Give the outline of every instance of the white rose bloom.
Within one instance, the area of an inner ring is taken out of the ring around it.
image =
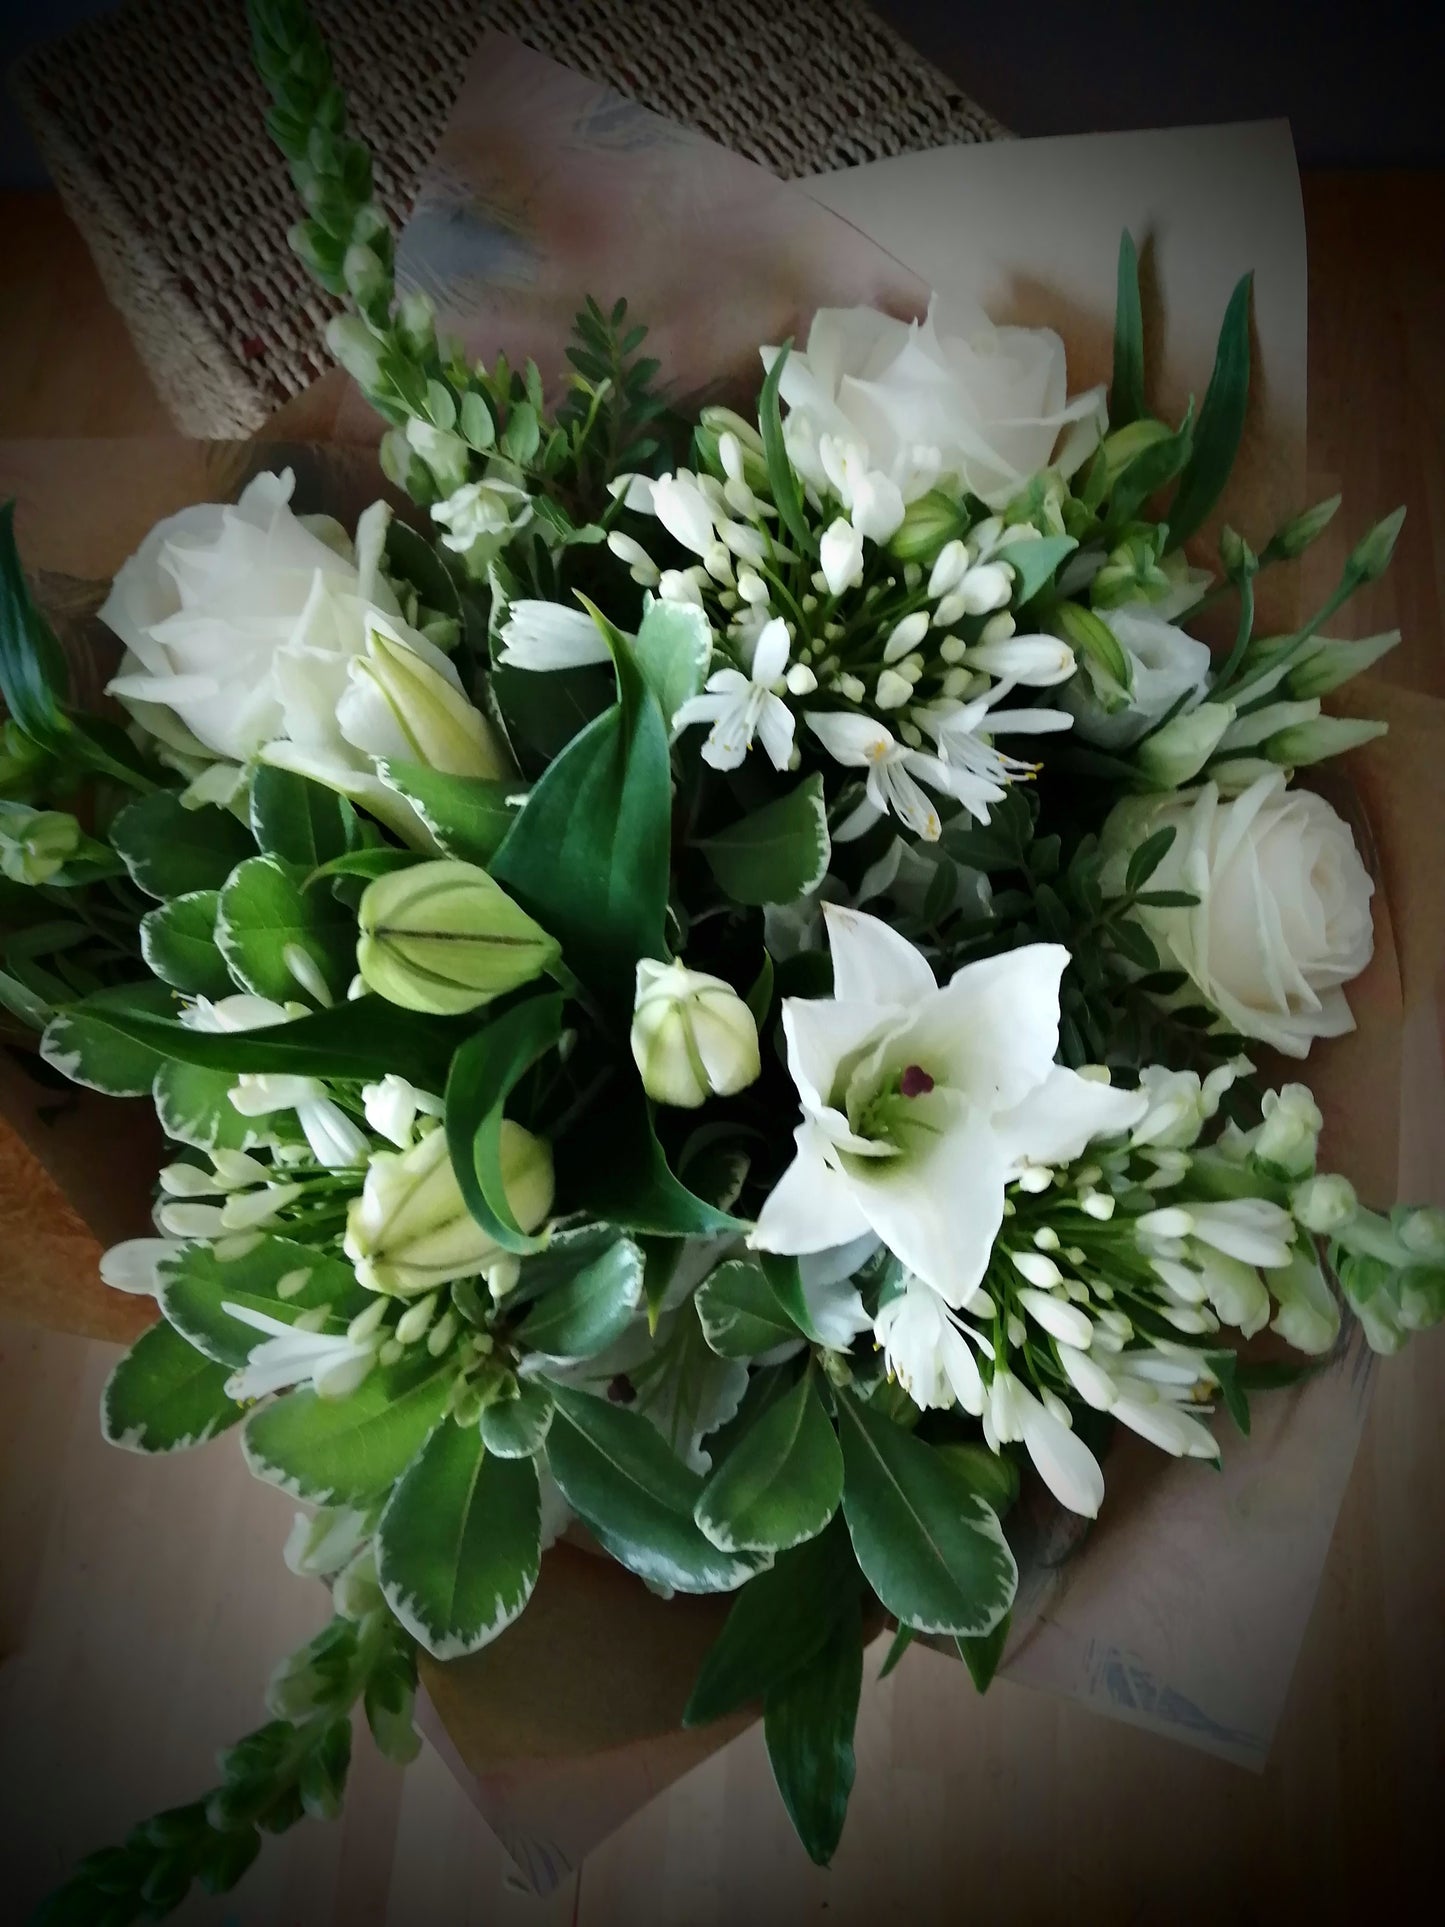
[[[1208,647],[1168,621],[1152,604],[1140,603],[1095,612],[1117,640],[1131,667],[1131,695],[1127,707],[1108,713],[1093,699],[1083,677],[1074,676],[1062,693],[1064,702],[1076,717],[1076,733],[1088,742],[1112,751],[1134,744],[1183,699],[1185,708],[1191,708],[1203,698],[1212,660]]]
[[[820,488],[828,479],[820,446],[824,436],[853,449],[861,473],[884,478],[899,490],[905,503],[925,494],[940,475],[951,475],[992,507],[1001,507],[1054,458],[1070,474],[1096,445],[1104,415],[1100,387],[1068,401],[1063,343],[1050,331],[993,326],[977,307],[935,296],[923,323],[904,323],[868,308],[818,310],[804,349],[789,355],[779,390],[789,410],[784,430],[789,452],[800,473]],[[769,366],[777,350],[762,351]]]
[[[1232,799],[1222,800],[1215,783],[1156,801],[1128,800],[1116,807],[1104,829],[1109,881],[1117,888],[1131,849],[1164,825],[1176,828],[1176,839],[1149,880],[1149,889],[1187,891],[1200,899],[1194,908],[1137,911],[1167,961],[1182,969],[1233,1030],[1301,1058],[1315,1038],[1338,1035],[1355,1028],[1342,986],[1360,974],[1372,956],[1371,882],[1347,826],[1323,797],[1287,786],[1283,772],[1269,772]]]

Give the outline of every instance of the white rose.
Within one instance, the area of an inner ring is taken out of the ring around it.
[[[993,508],[1002,507],[1054,457],[1062,429],[1074,425],[1058,452],[1058,466],[1070,474],[1096,445],[1104,417],[1101,387],[1068,401],[1064,346],[1053,331],[993,326],[979,308],[935,296],[923,323],[904,323],[868,308],[818,310],[804,350],[790,353],[779,390],[790,411],[784,428],[789,452],[801,474],[821,488],[828,481],[821,438],[858,451],[858,466],[895,484],[906,503],[926,493],[940,475],[951,475]]]
[[[242,764],[259,755],[295,767],[386,811],[371,759],[379,753],[417,756],[416,732],[395,720],[379,726],[384,705],[375,687],[379,637],[388,664],[415,664],[414,682],[427,687],[429,713],[447,711],[468,743],[464,774],[497,775],[506,767],[486,723],[465,697],[457,673],[445,656],[405,622],[380,566],[389,512],[380,502],[360,517],[355,544],[328,518],[297,518],[289,507],[294,479],[289,471],[256,476],[236,504],[191,507],[159,524],[120,570],[100,614],[127,647],[120,675],[108,686],[144,727],[183,760]]]
[[[1187,891],[1199,899],[1192,909],[1141,908],[1137,913],[1166,959],[1185,972],[1232,1029],[1299,1058],[1305,1056],[1313,1039],[1345,1033],[1355,1026],[1341,986],[1362,972],[1374,949],[1370,903],[1373,887],[1347,826],[1324,799],[1307,790],[1288,788],[1282,772],[1269,772],[1233,799],[1223,800],[1215,783],[1155,801],[1130,799],[1117,806],[1105,826],[1106,882],[1119,889],[1130,850],[1164,825],[1176,829],[1174,842],[1148,881],[1147,889]]]
[[[1185,709],[1193,707],[1203,695],[1212,664],[1209,647],[1170,623],[1153,604],[1140,603],[1095,612],[1122,648],[1131,669],[1131,694],[1127,707],[1107,713],[1093,697],[1085,679],[1076,675],[1061,692],[1064,704],[1074,716],[1076,733],[1088,742],[1111,751],[1129,747],[1159,722],[1183,698]]]

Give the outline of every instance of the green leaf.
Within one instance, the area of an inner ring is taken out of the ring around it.
[[[995,1675],[1006,1645],[1011,1626],[1011,1612],[1006,1612],[990,1633],[977,1637],[959,1637],[956,1641],[957,1648],[968,1669],[976,1689],[981,1694],[986,1692]]]
[[[163,1131],[177,1142],[205,1150],[224,1148],[244,1151],[291,1133],[289,1120],[282,1114],[252,1118],[243,1117],[230,1102],[230,1092],[237,1080],[234,1074],[167,1059],[156,1070],[152,1093]]]
[[[446,774],[417,763],[385,757],[377,762],[377,772],[383,782],[410,802],[444,854],[485,867],[500,846],[518,813],[506,800],[519,794],[519,781],[490,780]]]
[[[375,845],[345,852],[318,867],[305,877],[302,888],[311,891],[318,883],[336,878],[354,877],[370,881],[427,860],[421,853],[388,845]]]
[[[1078,545],[1074,537],[1065,535],[1019,540],[1006,544],[991,559],[1006,562],[1014,574],[1011,607],[1019,610],[1052,581],[1061,563]]]
[[[1151,498],[1185,468],[1195,448],[1195,433],[1192,398],[1178,431],[1160,436],[1138,452],[1113,480],[1110,491],[1110,522],[1115,528],[1133,521]]]
[[[42,745],[54,744],[68,729],[61,707],[68,695],[68,679],[63,649],[32,599],[20,561],[13,526],[15,502],[11,499],[0,506],[0,692],[4,708],[27,737]]]
[[[1250,368],[1250,308],[1252,275],[1246,273],[1233,290],[1222,325],[1214,368],[1195,432],[1193,452],[1168,511],[1170,549],[1178,548],[1202,525],[1221,494],[1231,472],[1241,442],[1248,403]]]
[[[140,926],[142,957],[155,975],[179,991],[215,999],[229,995],[235,988],[216,941],[215,929],[220,893],[203,889],[172,898],[144,916]]]
[[[110,827],[110,839],[138,887],[161,900],[203,889],[220,889],[236,865],[255,853],[254,841],[244,825],[228,812],[207,804],[193,810],[183,806],[176,791],[157,791],[120,810]]]
[[[513,402],[508,411],[506,424],[500,443],[500,452],[508,459],[524,467],[536,453],[540,440],[540,427],[537,410],[529,401]]]
[[[164,1320],[148,1329],[114,1368],[102,1393],[102,1432],[108,1442],[137,1452],[164,1453],[199,1445],[235,1423],[242,1415],[242,1407],[224,1394],[228,1370],[199,1353]]]
[[[544,1446],[550,1428],[554,1409],[551,1397],[544,1385],[533,1379],[518,1379],[515,1397],[498,1399],[483,1408],[480,1418],[480,1435],[487,1450],[500,1458],[530,1458]]]
[[[844,1511],[859,1564],[886,1609],[921,1632],[975,1636],[989,1633],[1011,1606],[1017,1585],[1017,1568],[995,1513],[933,1448],[851,1396],[839,1394],[837,1405],[845,1470]]]
[[[1240,1434],[1248,1437],[1251,1427],[1251,1417],[1245,1388],[1240,1382],[1239,1361],[1235,1352],[1227,1348],[1205,1353],[1205,1360],[1219,1384],[1223,1401]]]
[[[813,1343],[823,1343],[814,1323],[802,1287],[799,1262],[796,1257],[764,1252],[760,1257],[761,1267],[779,1303],[792,1322]]]
[[[821,775],[814,773],[784,797],[741,819],[722,831],[698,843],[718,884],[734,902],[751,906],[794,901],[818,885],[827,870],[831,849]]]
[[[955,1474],[1001,1518],[1009,1511],[1017,1498],[1020,1484],[1018,1468],[1013,1458],[991,1451],[984,1445],[964,1441],[950,1440],[934,1445],[933,1450],[946,1461]]]
[[[913,1641],[915,1636],[913,1628],[905,1623],[899,1623],[882,1666],[877,1676],[878,1681],[885,1679],[896,1667]]]
[[[176,1008],[175,995],[165,984],[151,980],[99,990],[59,1011],[45,1029],[40,1046],[41,1058],[72,1081],[112,1096],[149,1096],[164,1054],[144,1042],[117,1032],[116,1023],[165,1023],[155,1013]]]
[[[1110,428],[1122,428],[1145,414],[1143,330],[1137,255],[1132,237],[1126,229],[1121,235],[1118,263],[1112,385],[1109,396]]]
[[[724,1551],[783,1552],[818,1535],[834,1516],[842,1496],[843,1462],[837,1439],[809,1371],[789,1393],[771,1405],[710,1477],[694,1508],[695,1521],[712,1542]]]
[[[288,965],[285,952],[293,946],[311,959],[337,1001],[343,998],[355,970],[356,922],[352,911],[325,892],[305,892],[301,873],[277,856],[255,856],[239,864],[220,893],[216,938],[230,970],[249,991],[280,1003],[305,995],[305,988]]]
[[[546,1236],[529,1236],[517,1223],[504,1189],[500,1150],[505,1101],[528,1068],[556,1044],[561,1029],[562,997],[551,994],[533,997],[510,1008],[467,1039],[455,1053],[445,1087],[445,1125],[452,1164],[464,1200],[473,1218],[502,1249],[522,1254],[542,1249]]]
[[[1177,833],[1174,826],[1167,825],[1149,835],[1131,854],[1126,868],[1125,887],[1126,895],[1140,890],[1154,873],[1173,844]]]
[[[546,769],[491,861],[491,874],[560,944],[576,975],[630,1013],[638,959],[666,956],[663,931],[670,875],[671,777],[667,735],[658,706],[619,631],[594,612],[613,652],[618,694],[617,704],[585,728]]]
[[[290,1324],[304,1312],[324,1307],[331,1313],[321,1330],[339,1334],[372,1300],[356,1283],[351,1265],[318,1249],[280,1237],[266,1236],[255,1246],[241,1246],[240,1255],[219,1255],[216,1247],[204,1242],[183,1245],[162,1264],[161,1306],[169,1322],[205,1356],[233,1369],[243,1366],[264,1335],[224,1311],[223,1305],[236,1304]]]
[[[403,1010],[372,994],[284,1023],[243,1032],[212,1033],[149,1013],[139,993],[159,995],[165,987],[153,984],[137,987],[134,999],[110,991],[86,1000],[76,1011],[83,1012],[87,1032],[113,1032],[121,1039],[147,1047],[154,1059],[168,1058],[199,1067],[230,1072],[293,1073],[357,1081],[382,1078],[392,1070],[426,1090],[442,1086],[460,1033],[455,1023]]]
[[[745,1223],[704,1202],[679,1181],[670,1168],[655,1133],[649,1105],[639,1085],[629,1082],[608,1107],[606,1134],[600,1139],[590,1132],[577,1133],[559,1148],[559,1190],[598,1220],[633,1233],[677,1237],[709,1236],[742,1230]]]
[[[529,1458],[502,1458],[487,1451],[477,1428],[443,1421],[397,1485],[380,1519],[375,1546],[382,1593],[395,1616],[433,1657],[445,1661],[482,1648],[503,1631],[524,1609],[535,1585],[540,1565],[540,1503],[536,1468]]]
[[[811,551],[811,537],[803,507],[803,491],[787,453],[782,426],[779,398],[780,381],[792,346],[791,338],[779,348],[763,385],[759,401],[759,422],[771,493],[782,523],[805,556]]]
[[[315,1504],[366,1505],[387,1494],[446,1413],[456,1366],[431,1359],[424,1346],[416,1346],[390,1367],[374,1369],[358,1388],[341,1399],[323,1399],[311,1388],[291,1392],[253,1412],[245,1427],[243,1445],[247,1461],[256,1476]]]
[[[549,1469],[567,1500],[611,1555],[645,1580],[686,1593],[726,1592],[743,1584],[759,1566],[755,1556],[724,1554],[701,1533],[692,1516],[702,1481],[675,1456],[654,1426],[640,1413],[552,1383],[556,1409],[547,1445]]]
[[[249,821],[259,850],[310,871],[343,854],[351,845],[357,821],[349,803],[336,792],[291,771],[261,763],[251,777]]]
[[[643,1300],[644,1256],[633,1240],[622,1238],[571,1276],[538,1298],[517,1329],[516,1339],[529,1352],[555,1358],[584,1359],[600,1353],[626,1330]]]
[[[854,1736],[862,1684],[862,1638],[860,1605],[855,1597],[847,1611],[835,1620],[822,1647],[805,1666],[770,1689],[764,1705],[764,1733],[773,1774],[800,1841],[815,1864],[827,1866],[839,1844],[855,1774]]]
[[[804,1336],[785,1310],[756,1259],[735,1259],[722,1264],[706,1278],[694,1296],[699,1318],[708,1346],[719,1355],[728,1358],[754,1358],[789,1342],[800,1342]]]
[[[647,608],[632,647],[641,675],[655,696],[664,722],[670,731],[673,720],[682,705],[702,689],[712,654],[712,631],[705,612],[697,605],[656,599]]]
[[[817,1538],[779,1556],[772,1566],[743,1585],[719,1636],[705,1658],[682,1719],[686,1728],[706,1724],[764,1696],[775,1684],[807,1664],[824,1643],[834,1619],[858,1596],[859,1575],[841,1519]]]

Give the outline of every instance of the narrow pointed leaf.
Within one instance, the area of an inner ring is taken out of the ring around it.
[[[854,1736],[862,1683],[861,1609],[855,1596],[847,1610],[835,1620],[822,1647],[805,1666],[769,1690],[764,1707],[764,1731],[769,1758],[778,1788],[803,1846],[815,1863],[827,1866],[840,1840],[856,1770]]]

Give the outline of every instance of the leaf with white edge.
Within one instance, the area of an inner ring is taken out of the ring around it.
[[[234,977],[253,993],[281,1003],[306,996],[306,987],[291,970],[285,954],[291,946],[305,953],[328,986],[334,1000],[343,998],[355,970],[356,922],[353,912],[323,891],[304,891],[302,874],[277,856],[256,856],[239,865],[221,891],[216,931],[219,947]]]
[[[996,1673],[1005,1649],[1011,1627],[1011,1613],[1005,1613],[994,1628],[987,1634],[973,1638],[958,1637],[956,1644],[960,1656],[966,1664],[976,1690],[981,1694],[986,1692]]]
[[[497,1400],[483,1408],[480,1419],[481,1438],[488,1451],[501,1458],[524,1458],[533,1456],[544,1444],[550,1428],[554,1409],[551,1397],[544,1386],[534,1380],[518,1380],[516,1396]]]
[[[203,889],[220,889],[236,865],[256,852],[254,842],[244,825],[227,811],[210,805],[188,810],[173,791],[157,791],[121,809],[110,826],[110,840],[138,887],[153,897],[165,899]]]
[[[149,1096],[163,1055],[145,1043],[120,1034],[104,1020],[109,1013],[150,1017],[174,1013],[178,1005],[174,992],[161,982],[149,981],[100,990],[56,1013],[41,1038],[40,1054],[47,1063],[77,1084],[114,1096]]]
[[[763,1563],[756,1555],[728,1555],[713,1545],[698,1528],[692,1516],[702,1481],[673,1454],[657,1430],[638,1412],[550,1383],[556,1407],[547,1447],[549,1468],[565,1499],[617,1561],[650,1583],[686,1593],[727,1592],[743,1584]]]
[[[821,775],[811,775],[785,796],[698,843],[717,883],[734,902],[750,906],[789,903],[815,889],[827,872],[831,849]]]
[[[756,1259],[735,1259],[720,1266],[699,1286],[695,1302],[703,1331],[710,1348],[724,1358],[750,1358],[760,1356],[788,1342],[802,1342],[803,1335],[785,1311]]]
[[[935,1449],[854,1398],[841,1393],[836,1401],[845,1472],[843,1509],[859,1564],[886,1609],[921,1632],[973,1637],[989,1634],[1012,1605],[1017,1586],[1017,1567],[995,1513]]]
[[[777,1786],[801,1842],[815,1864],[827,1866],[840,1840],[856,1770],[854,1737],[862,1683],[862,1632],[860,1603],[854,1598],[845,1612],[835,1620],[820,1650],[801,1668],[770,1689],[764,1703],[764,1735]]]
[[[230,1092],[237,1080],[234,1074],[170,1060],[161,1063],[155,1075],[152,1093],[160,1123],[168,1138],[204,1150],[221,1149],[248,1150],[281,1137],[297,1135],[291,1115],[279,1113],[256,1118],[243,1117],[230,1102]]]
[[[447,1409],[456,1366],[431,1359],[424,1346],[416,1346],[393,1365],[373,1370],[357,1389],[339,1399],[323,1399],[311,1389],[294,1391],[255,1411],[246,1424],[243,1441],[246,1459],[256,1476],[303,1499],[320,1504],[365,1505],[385,1495],[409,1465]]]
[[[526,791],[522,779],[492,780],[448,774],[403,759],[385,758],[378,761],[377,772],[383,782],[410,803],[445,855],[485,866],[498,849],[515,819]]]
[[[216,999],[230,994],[235,988],[217,944],[215,930],[220,893],[203,889],[171,898],[141,918],[140,931],[142,956],[154,975],[184,993]]]
[[[517,1341],[529,1352],[554,1358],[583,1359],[599,1354],[628,1328],[643,1298],[644,1256],[633,1240],[621,1238],[589,1264],[538,1298],[517,1329]]]
[[[279,1237],[265,1236],[256,1245],[242,1245],[235,1256],[204,1242],[185,1244],[162,1262],[160,1300],[166,1317],[195,1347],[219,1363],[239,1369],[265,1336],[223,1310],[230,1303],[290,1324],[304,1313],[326,1308],[330,1314],[321,1329],[339,1335],[373,1300],[357,1285],[350,1264],[321,1250]]]
[[[1007,563],[1014,575],[1011,606],[1020,609],[1052,581],[1061,563],[1079,545],[1072,536],[1052,536],[1014,541],[1000,548],[990,559]]]
[[[668,731],[681,706],[701,690],[707,674],[713,647],[712,631],[704,610],[695,604],[656,599],[647,608],[635,638],[634,653],[644,679],[655,694]]]
[[[102,1432],[108,1442],[136,1452],[166,1453],[200,1445],[242,1418],[243,1408],[224,1394],[228,1370],[200,1353],[164,1320],[147,1330],[113,1369],[102,1394]]]
[[[723,1551],[783,1552],[822,1533],[839,1506],[843,1485],[843,1461],[836,1436],[809,1372],[792,1390],[769,1407],[709,1479],[693,1510],[696,1522],[709,1539]]]
[[[540,1500],[536,1468],[530,1458],[505,1458],[487,1451],[477,1428],[448,1420],[439,1425],[396,1487],[381,1517],[375,1542],[381,1589],[394,1615],[434,1658],[445,1661],[476,1651],[498,1636],[525,1608],[536,1582],[540,1561]]]
[[[309,872],[351,848],[358,820],[346,797],[291,770],[262,763],[252,773],[250,795],[250,822],[255,841],[263,853],[276,856]]]

